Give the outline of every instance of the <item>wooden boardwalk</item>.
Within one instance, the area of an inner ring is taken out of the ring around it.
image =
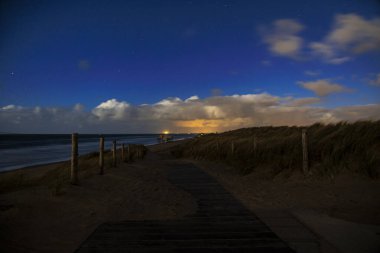
[[[198,209],[195,214],[179,220],[153,221],[127,221],[115,223],[106,223],[99,226],[93,233],[80,247],[76,252],[80,253],[89,252],[294,252],[249,210],[245,207],[211,177],[192,164],[180,164],[169,173],[169,181],[193,195],[198,204]]]

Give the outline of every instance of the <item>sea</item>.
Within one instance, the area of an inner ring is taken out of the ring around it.
[[[9,171],[31,166],[69,160],[71,152],[71,134],[0,134],[0,172]],[[151,145],[159,143],[158,138],[160,134],[107,134],[102,135],[105,140],[105,149],[111,149],[112,141],[116,140],[118,144],[136,144]],[[78,149],[79,155],[82,155],[98,151],[99,147],[99,141],[100,135],[96,134],[78,134]],[[173,141],[194,137],[194,134],[169,134],[173,137]]]

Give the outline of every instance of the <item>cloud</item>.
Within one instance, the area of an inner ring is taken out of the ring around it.
[[[297,106],[295,107],[308,105],[315,104],[321,102],[321,99],[316,97],[309,97],[307,98],[295,99],[290,103],[288,104],[291,106]]]
[[[93,109],[92,113],[98,117],[100,118],[98,119],[104,120],[109,118],[117,120],[124,119],[129,111],[130,105],[126,102],[124,101],[120,102],[115,99],[111,99],[107,101],[102,103],[95,108]]]
[[[371,20],[367,20],[360,16],[355,14],[347,14],[345,15],[337,15],[335,18],[335,23],[333,29],[329,34],[326,39],[327,42],[336,46],[343,49],[346,49],[354,53],[363,53],[369,51],[375,50],[380,48],[380,18],[375,18]]]
[[[185,102],[189,102],[199,100],[199,97],[195,95],[193,96],[192,96],[186,99]]]
[[[262,26],[258,28],[262,36],[263,41],[269,46],[269,49],[273,54],[293,58],[298,58],[303,44],[303,39],[297,34],[304,29],[303,25],[296,21],[291,19],[280,19],[275,21],[269,26]]]
[[[342,92],[349,91],[349,89],[340,84],[330,82],[328,79],[320,79],[320,80],[304,82],[303,81],[297,82],[304,88],[313,91],[316,95],[321,96],[326,96],[333,93],[337,93]]]
[[[263,42],[267,44],[269,51],[276,55],[297,59],[309,59],[318,58],[329,64],[339,65],[354,59],[356,55],[362,54],[380,49],[380,18],[367,19],[357,14],[352,13],[350,14],[339,14],[335,16],[332,27],[321,40],[317,41],[307,42],[308,47],[304,48],[304,39],[298,34],[306,27],[297,21],[290,19],[282,19],[276,20],[270,25],[258,27],[259,32],[262,37]]]
[[[84,127],[90,132],[97,120],[93,114],[83,111],[78,110],[79,106],[78,104],[71,108],[51,107],[42,107],[38,106],[34,107],[26,107],[10,105],[0,108],[0,120],[1,124],[0,131],[4,132],[33,133],[65,133],[79,131]]]
[[[72,132],[89,133],[154,133],[160,132],[164,129],[168,129],[172,132],[207,132],[224,131],[244,127],[270,125],[306,125],[318,122],[335,122],[343,120],[350,121],[369,119],[375,120],[380,119],[378,112],[380,108],[380,104],[360,105],[336,108],[324,108],[313,104],[321,102],[321,98],[315,97],[296,98],[276,96],[266,93],[258,94],[238,94],[230,96],[213,96],[202,99],[196,96],[183,100],[177,97],[167,98],[152,104],[134,105],[115,99],[110,99],[87,111],[82,105],[76,104],[69,108],[53,107],[26,107],[11,105],[0,107],[0,132],[39,133],[68,133]]]
[[[78,103],[74,105],[73,110],[77,112],[83,112],[85,108],[82,104]]]
[[[340,64],[348,61],[355,55],[364,53],[380,49],[380,18],[366,19],[356,14],[341,14],[335,16],[334,24],[331,30],[321,42],[312,42],[309,46],[314,54],[323,58],[325,62],[333,64]]]
[[[370,85],[371,85],[375,86],[380,87],[380,73],[378,73],[375,78],[375,79],[369,81]]]
[[[338,65],[348,61],[352,58],[348,56],[338,57],[336,55],[338,50],[333,47],[333,46],[326,43],[316,42],[310,43],[310,45],[312,52],[312,54],[322,58],[326,63],[335,64],[333,65]]]
[[[351,57],[346,56],[344,57],[337,57],[329,59],[328,58],[328,63],[334,64],[337,65],[347,62],[352,59],[351,58]]]
[[[304,72],[305,75],[312,76],[318,76],[322,73],[320,71],[316,71],[308,70]]]
[[[17,106],[12,104],[5,106],[1,108],[1,110],[6,111],[17,110],[21,110],[22,108],[21,106]]]

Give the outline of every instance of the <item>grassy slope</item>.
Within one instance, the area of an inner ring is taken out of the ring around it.
[[[301,127],[285,127],[257,127],[240,129],[219,134],[210,134],[196,138],[184,144],[172,152],[178,157],[187,157],[201,160],[222,161],[237,168],[243,173],[248,173],[261,168],[271,169],[273,176],[285,171],[302,170],[302,156]],[[327,176],[332,177],[344,171],[354,172],[374,179],[380,177],[380,121],[373,122],[363,121],[352,123],[342,123],[325,125],[315,124],[307,127],[310,171],[310,175],[321,177]],[[256,151],[254,147],[255,137],[256,139]]]

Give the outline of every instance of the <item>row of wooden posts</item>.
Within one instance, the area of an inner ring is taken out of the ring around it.
[[[308,148],[307,133],[307,129],[302,129],[302,166],[303,172],[305,175],[309,173]],[[255,155],[257,148],[257,139],[256,135],[254,135],[253,140],[253,149]],[[233,155],[235,152],[235,145],[233,141],[231,143],[231,154]],[[217,140],[216,147],[217,152],[219,152],[220,148],[219,140],[218,142]]]
[[[71,173],[70,178],[71,184],[78,184],[79,180],[78,179],[78,134],[73,132],[72,137],[72,142],[71,165]],[[100,137],[99,144],[99,174],[104,174],[104,137]],[[123,143],[121,146],[121,159],[124,163],[126,160],[131,161],[131,146]],[[112,167],[117,167],[117,154],[116,156],[117,148],[117,144],[116,140],[113,140],[112,147]],[[138,158],[142,158],[144,154],[141,149],[136,149]]]

